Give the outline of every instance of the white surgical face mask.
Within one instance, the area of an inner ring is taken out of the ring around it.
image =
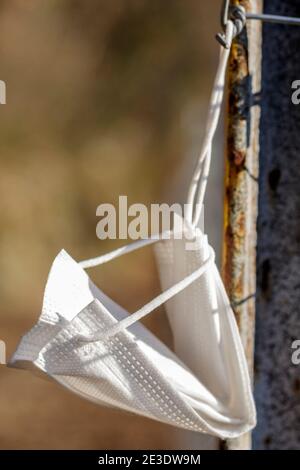
[[[147,244],[156,242],[156,253],[164,292],[137,312],[131,315],[109,298],[93,284],[81,265],[72,259],[65,251],[61,251],[52,265],[45,291],[42,313],[35,327],[23,337],[19,346],[11,361],[11,365],[19,367],[36,367],[79,395],[100,404],[116,407],[190,430],[210,433],[222,437],[233,437],[245,432],[255,424],[255,414],[247,368],[235,320],[217,270],[214,263],[213,252],[202,232],[190,226],[188,240],[171,238],[167,240],[152,239],[135,243],[96,259],[83,262],[83,266],[89,267],[106,262],[116,257]],[[176,355],[161,342],[138,321],[167,300],[167,311],[174,338]],[[185,249],[193,236],[193,250]]]
[[[171,233],[169,240],[162,240],[160,236],[135,242],[106,255],[79,263],[62,250],[53,262],[46,287],[41,315],[37,323],[22,339],[10,362],[10,366],[28,368],[35,367],[82,397],[97,403],[129,411],[186,429],[207,433],[224,438],[232,438],[248,431],[255,425],[255,410],[247,366],[237,327],[229,301],[214,261],[214,253],[202,231],[196,228],[199,218],[198,207],[187,216],[182,228],[181,238]],[[108,262],[121,255],[154,242],[163,293],[131,315],[96,287],[86,273],[84,269]],[[220,79],[223,85],[226,61],[229,54],[225,50],[222,54],[212,101],[213,106],[207,131],[210,136],[204,145],[189,194],[189,200],[195,203],[196,192],[201,203],[203,197],[209,165],[212,135],[211,126],[216,126],[215,103],[220,94]],[[138,321],[165,302],[168,317],[174,338],[175,354]]]

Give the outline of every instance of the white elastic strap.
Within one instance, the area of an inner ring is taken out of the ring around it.
[[[201,150],[188,192],[187,205],[187,212],[186,216],[187,220],[195,226],[198,224],[206,188],[210,165],[212,143],[217,127],[219,119],[224,91],[227,64],[231,48],[227,49],[222,46],[220,53],[219,63],[217,71],[211,96],[207,121],[205,134]],[[234,27],[232,22],[228,20],[226,30],[226,40],[231,46]]]
[[[161,233],[150,238],[138,240],[130,244],[125,245],[101,256],[85,260],[79,262],[80,266],[84,269],[86,269],[100,265],[108,262],[118,257],[136,250],[145,246],[150,245],[158,241],[163,240],[170,237],[172,233],[171,231],[166,231]]]
[[[179,293],[199,278],[208,268],[210,264],[214,262],[215,256],[213,249],[209,246],[210,252],[208,259],[196,270],[187,276],[187,277],[175,284],[131,315],[118,322],[113,326],[107,330],[88,337],[88,336],[82,338],[82,341],[87,342],[91,342],[104,341],[129,327],[144,317]]]

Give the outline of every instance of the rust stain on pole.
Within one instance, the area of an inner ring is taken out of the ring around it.
[[[260,22],[249,22],[246,29],[234,40],[229,63],[228,86],[227,139],[224,216],[223,271],[223,279],[232,304],[245,350],[251,376],[253,369],[256,271],[256,231],[258,179],[258,142],[259,134],[258,130],[260,113],[256,98],[260,90],[260,64],[261,58],[260,49],[261,27]],[[225,447],[229,449],[249,449],[251,445],[251,435],[247,434],[238,439],[226,441]],[[246,10],[256,12],[261,11],[261,0],[249,0],[232,2],[244,6]]]

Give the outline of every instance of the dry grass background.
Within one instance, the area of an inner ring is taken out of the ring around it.
[[[0,338],[6,341],[9,356],[16,346],[21,334],[33,325],[40,311],[43,290],[49,267],[57,252],[63,247],[77,260],[93,256],[119,246],[119,241],[101,242],[96,238],[96,207],[103,202],[116,203],[120,194],[127,194],[130,202],[145,203],[182,200],[186,183],[199,148],[210,86],[217,60],[217,47],[212,36],[218,28],[219,2],[144,0],[2,0],[0,7],[0,78],[7,84],[7,105],[0,107],[0,141],[1,157],[0,180],[0,248],[1,296]],[[207,441],[201,444],[201,438],[146,419],[98,407],[82,400],[54,384],[24,372],[0,366],[0,448],[131,448],[189,448],[213,445]],[[160,290],[150,249],[96,269],[91,275],[105,292],[130,310],[134,310]],[[214,171],[208,201],[212,243],[216,242],[221,209],[214,203],[216,186],[220,184],[220,171]],[[171,345],[171,337],[163,312],[157,312],[144,322],[161,338]]]

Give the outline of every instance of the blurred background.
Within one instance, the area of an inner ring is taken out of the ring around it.
[[[53,259],[63,246],[77,260],[99,255],[124,243],[120,241],[99,241],[96,236],[96,207],[103,202],[117,204],[119,195],[128,195],[128,203],[184,202],[188,182],[200,147],[210,90],[218,58],[218,47],[213,35],[219,30],[219,1],[177,0],[2,0],[0,6],[0,77],[7,85],[7,104],[1,106],[0,142],[1,154],[0,183],[0,247],[1,297],[0,338],[7,343],[7,359],[16,347],[21,335],[33,326],[39,314],[47,275]],[[48,448],[57,449],[213,448],[215,441],[139,417],[102,408],[87,402],[54,384],[40,379],[29,373],[0,366],[0,448],[15,449]],[[160,292],[152,251],[145,249],[90,272],[92,278],[111,297],[131,312]],[[223,166],[221,128],[216,145],[205,208],[205,222],[211,243],[219,253],[222,219]],[[145,320],[145,324],[161,339],[171,346],[173,340],[162,308]]]

